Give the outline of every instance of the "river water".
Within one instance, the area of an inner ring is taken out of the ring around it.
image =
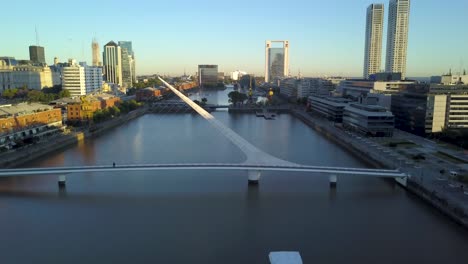
[[[374,178],[340,176],[336,190],[329,189],[327,176],[277,172],[263,173],[259,187],[248,187],[247,173],[232,171],[163,171],[157,172],[87,173],[68,175],[66,191],[58,191],[56,176],[24,177],[0,179],[0,263],[257,263],[268,263],[268,253],[272,251],[299,251],[305,263],[468,263],[468,237],[467,232],[392,182]],[[149,114],[118,127],[104,135],[58,153],[48,155],[37,161],[24,165],[30,167],[74,165],[193,162],[241,162],[244,158],[242,153],[196,114],[164,115]],[[362,162],[289,115],[281,115],[275,120],[266,120],[247,114],[233,115],[220,111],[212,114],[217,118],[264,151],[283,159],[310,165],[366,167]],[[226,104],[229,90],[193,95],[194,99],[208,98],[209,103]]]

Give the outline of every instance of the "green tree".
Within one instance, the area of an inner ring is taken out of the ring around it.
[[[58,93],[58,97],[60,98],[71,97],[71,94],[69,90],[65,89],[63,90],[62,90]]]
[[[243,104],[244,102],[244,101],[248,99],[248,96],[246,94],[238,92],[239,91],[233,91],[228,94],[229,100],[232,104],[236,105],[239,104]]]

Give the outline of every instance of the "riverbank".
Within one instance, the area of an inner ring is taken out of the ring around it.
[[[320,118],[314,118],[304,111],[295,109],[291,109],[291,114],[318,132],[322,134],[345,149],[358,157],[371,166],[379,168],[398,169],[412,176],[405,179],[396,179],[400,185],[413,194],[417,196],[457,223],[468,229],[468,213],[464,206],[458,202],[449,199],[448,194],[424,184],[424,172],[420,169],[414,168],[412,162],[405,161],[397,159],[396,155],[372,142],[362,138],[358,140],[328,122]],[[415,176],[419,173],[419,177]]]
[[[121,125],[129,121],[144,115],[148,110],[145,106],[127,114],[99,124],[87,130],[83,130],[69,133],[70,134],[61,134],[57,136],[49,138],[42,142],[34,145],[27,146],[19,150],[13,150],[6,152],[0,154],[0,168],[12,168],[17,167],[46,155],[57,152],[75,145],[89,138],[98,136],[109,130]]]

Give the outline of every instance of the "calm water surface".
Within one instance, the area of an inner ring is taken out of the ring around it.
[[[0,179],[0,263],[246,263],[268,263],[268,252],[288,250],[300,251],[305,263],[468,263],[468,235],[465,231],[391,182],[363,177],[340,177],[336,192],[329,189],[327,176],[277,172],[264,173],[257,188],[247,187],[247,173],[232,171],[164,171],[156,172],[87,173],[68,176],[66,192],[58,192],[56,176],[26,177]],[[244,158],[241,152],[200,117],[194,114],[178,115],[146,115],[111,131],[105,135],[58,153],[45,156],[40,160],[25,165],[30,167],[76,165],[193,162],[241,162]],[[230,115],[226,112],[215,112],[214,116],[263,150],[278,157],[302,164],[365,167],[361,162],[289,115],[281,115],[275,120],[266,120],[250,115]],[[210,103],[227,103],[226,90],[197,96],[207,97]]]

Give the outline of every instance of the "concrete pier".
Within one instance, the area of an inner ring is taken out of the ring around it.
[[[248,181],[249,185],[258,185],[261,174],[261,171],[248,170]]]
[[[332,175],[329,176],[330,189],[331,188],[336,188],[337,184],[337,175],[332,174]]]
[[[65,188],[66,184],[66,175],[59,175],[58,178],[58,184],[59,188]]]

